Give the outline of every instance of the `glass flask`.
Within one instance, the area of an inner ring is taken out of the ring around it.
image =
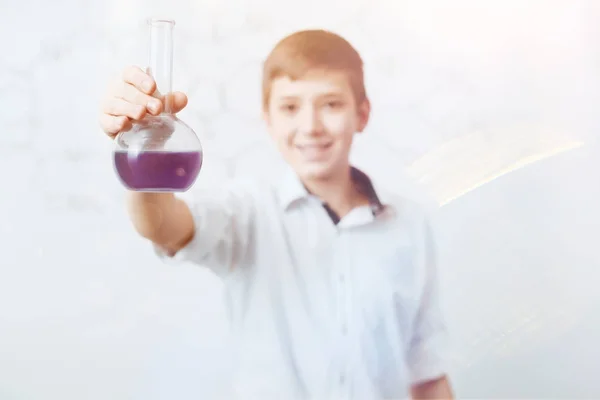
[[[156,116],[148,114],[140,121],[134,121],[130,129],[119,133],[114,139],[113,160],[114,168],[122,184],[129,190],[144,192],[183,192],[188,190],[194,183],[201,169],[203,158],[202,146],[195,132],[172,112],[172,104],[173,36],[174,20],[150,19],[148,23],[150,36],[149,61],[147,72],[156,81],[156,90],[153,96],[162,100],[164,105],[163,112]]]

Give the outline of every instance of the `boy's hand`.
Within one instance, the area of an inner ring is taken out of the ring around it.
[[[123,71],[122,76],[109,85],[109,89],[101,107],[100,124],[101,128],[108,136],[113,137],[121,131],[129,129],[132,121],[141,120],[148,112],[153,115],[158,115],[163,111],[164,105],[159,99],[152,96],[156,89],[156,85],[154,79],[136,66],[129,66]],[[186,94],[179,92],[173,92],[171,104],[173,113],[177,113],[187,105],[188,100]]]

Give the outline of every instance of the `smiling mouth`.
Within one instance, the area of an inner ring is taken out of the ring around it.
[[[332,142],[327,142],[329,143],[308,144],[303,144],[301,145],[297,144],[296,147],[300,150],[316,151],[329,149],[328,148],[332,146]]]
[[[303,158],[307,161],[314,162],[323,161],[328,158],[329,152],[328,150],[333,146],[333,142],[329,142],[325,143],[316,143],[296,145],[296,149],[301,153]]]

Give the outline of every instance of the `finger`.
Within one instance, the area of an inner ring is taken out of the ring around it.
[[[174,92],[172,95],[172,107],[173,113],[177,113],[183,109],[187,104],[188,103],[188,99],[187,97],[184,93],[180,92]]]
[[[155,91],[156,87],[154,79],[150,75],[146,74],[143,70],[136,66],[128,66],[123,72],[123,81],[132,85],[143,92],[150,95]]]
[[[131,103],[122,99],[118,98],[114,98],[107,102],[106,102],[102,111],[107,114],[114,116],[125,116],[130,118],[134,120],[141,120],[145,116],[146,112],[146,107],[142,105]]]
[[[127,102],[144,107],[152,114],[156,115],[163,111],[163,103],[158,99],[138,90],[135,86],[125,82],[122,82],[122,86],[118,93],[117,97],[121,98]]]
[[[157,111],[162,112],[164,107],[169,107],[170,112],[174,113],[174,114],[182,110],[186,106],[188,102],[188,98],[184,93],[180,92],[174,92],[168,95],[164,96],[157,97],[160,99],[161,107]],[[150,102],[154,102],[157,98],[152,97]]]
[[[130,124],[129,119],[125,116],[114,116],[107,114],[100,114],[100,124],[101,128],[108,136],[113,137],[121,131],[126,129]]]

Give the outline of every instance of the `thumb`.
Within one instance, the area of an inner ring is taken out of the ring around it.
[[[172,93],[171,104],[172,111],[173,113],[177,113],[180,111],[186,106],[188,102],[188,98],[187,97],[184,93],[180,92],[174,92]]]

